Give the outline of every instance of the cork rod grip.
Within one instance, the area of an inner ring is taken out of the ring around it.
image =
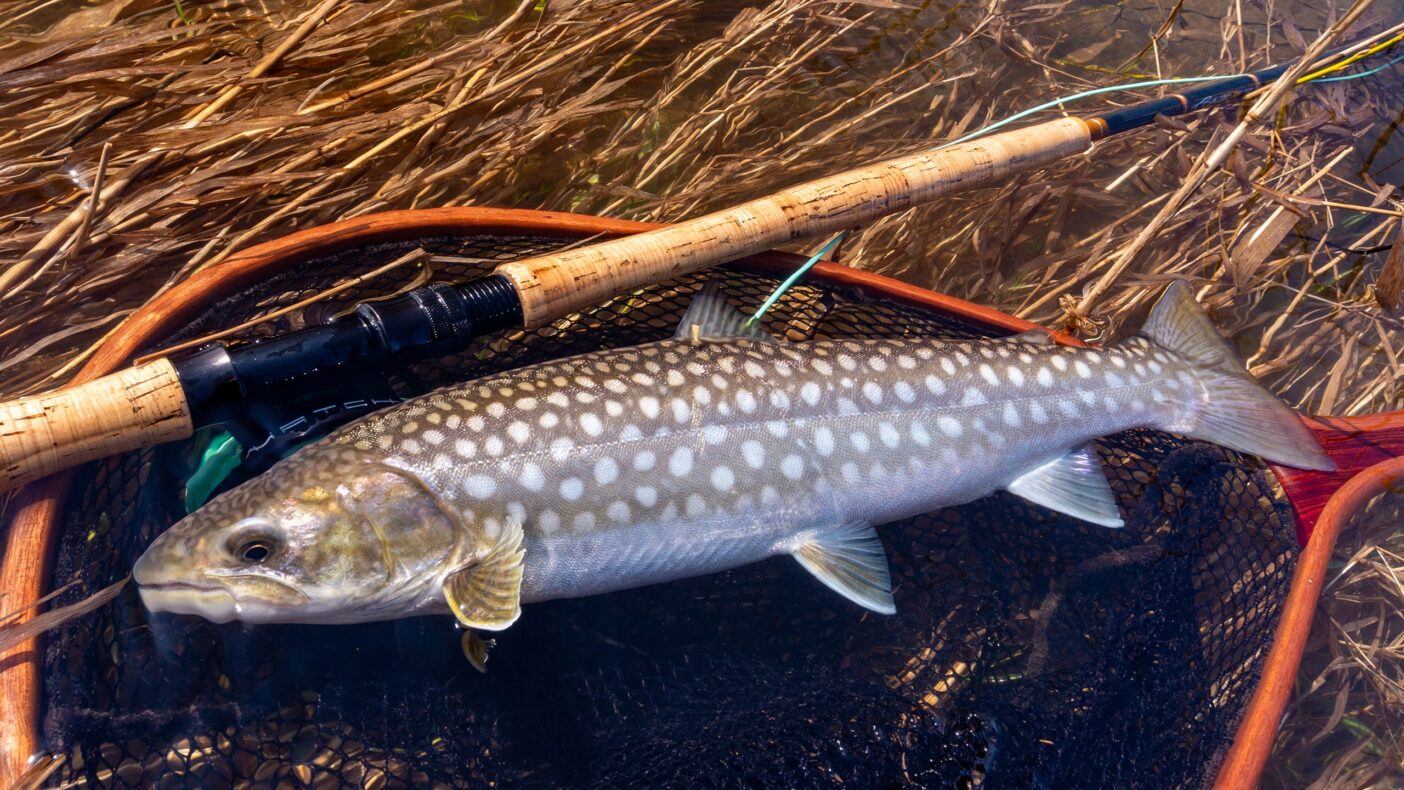
[[[8,490],[35,479],[97,458],[190,436],[193,428],[183,389],[172,363],[163,358],[76,386],[0,404],[0,490]]]
[[[1026,171],[1086,150],[1092,139],[1089,123],[1077,118],[1061,119],[944,148],[889,160],[797,186],[792,189],[655,231],[504,264],[495,270],[513,282],[521,302],[526,327],[537,327],[621,292],[764,251],[797,239],[833,233],[952,193],[985,186],[1012,174]]]

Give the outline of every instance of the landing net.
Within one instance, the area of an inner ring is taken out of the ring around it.
[[[1005,494],[879,528],[890,557],[898,614],[882,618],[846,604],[785,557],[703,578],[578,600],[533,605],[498,639],[485,676],[467,664],[449,616],[356,626],[217,626],[192,617],[148,619],[130,586],[113,604],[50,634],[45,661],[45,737],[67,759],[52,785],[260,787],[831,787],[1198,786],[1210,778],[1251,692],[1289,583],[1295,555],[1290,509],[1260,463],[1212,446],[1136,430],[1101,441],[1099,451],[1128,522],[1123,531],[1088,526]],[[68,604],[122,577],[155,535],[182,516],[181,486],[195,464],[196,446],[186,442],[111,459],[80,470],[65,516],[56,580],[85,579],[59,602]],[[459,355],[417,366],[395,384],[404,395],[553,358],[667,338],[703,279],[695,276],[648,288],[547,328],[486,338]],[[460,281],[486,273],[497,261],[552,250],[562,240],[481,236],[380,246],[308,262],[216,303],[170,341],[205,334],[300,300],[419,246],[451,260],[434,266],[434,279]],[[982,337],[990,331],[948,316],[884,302],[808,278],[765,316],[768,330],[789,338]],[[242,339],[286,331],[410,284],[417,273],[406,269],[247,332]],[[725,293],[736,306],[753,311],[776,284],[772,277],[734,272],[721,275]]]

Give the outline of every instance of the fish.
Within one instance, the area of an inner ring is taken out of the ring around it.
[[[133,567],[142,600],[151,612],[199,615],[215,622],[352,623],[449,613],[469,632],[507,630],[533,602],[594,595],[724,571],[779,555],[790,555],[820,583],[868,611],[895,613],[887,556],[874,526],[1007,491],[1055,511],[1108,528],[1122,527],[1121,511],[1090,442],[1125,429],[1148,428],[1210,442],[1288,466],[1326,471],[1334,467],[1298,416],[1250,376],[1181,281],[1159,299],[1139,334],[1105,349],[1060,345],[1039,331],[1008,338],[953,342],[927,338],[778,340],[741,316],[713,284],[696,296],[672,339],[547,362],[434,391],[344,426],[207,504],[160,535]],[[464,652],[480,667],[487,643],[464,635]]]

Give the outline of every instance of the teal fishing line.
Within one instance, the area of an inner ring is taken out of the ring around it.
[[[933,150],[938,150],[971,140],[1034,114],[1085,98],[1121,91],[1174,84],[1199,83],[1251,76],[1246,74],[1234,74],[1183,78],[1170,78],[1142,81],[1098,88],[1080,92],[1050,101],[1022,111],[970,133],[955,140],[942,144]]]
[[[841,231],[814,254],[800,267],[778,286],[756,311],[753,315],[746,319],[745,325],[749,326],[758,321],[783,295],[790,288],[825,255],[833,249],[845,235],[846,231]]]
[[[1337,77],[1321,78],[1311,81],[1316,83],[1339,82],[1353,80],[1371,76],[1377,74],[1393,65],[1404,61],[1404,54],[1374,68],[1360,73]]]

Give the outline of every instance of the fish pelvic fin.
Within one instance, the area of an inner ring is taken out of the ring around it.
[[[1192,366],[1206,392],[1193,428],[1186,432],[1188,436],[1261,457],[1269,461],[1303,469],[1330,471],[1336,468],[1298,414],[1254,380],[1195,300],[1187,282],[1177,281],[1169,286],[1154,307],[1140,334],[1162,348],[1177,355]]]
[[[495,543],[479,561],[448,574],[443,585],[443,592],[450,609],[464,627],[493,631],[505,630],[519,618],[521,611],[520,602],[525,553],[522,547],[523,529],[519,521],[510,518],[504,526]]]
[[[890,573],[885,551],[873,526],[866,523],[852,523],[806,533],[791,553],[798,562],[823,584],[858,605],[881,614],[895,614],[895,605],[891,591]]]
[[[1034,503],[1088,522],[1107,527],[1121,527],[1125,525],[1120,516],[1113,493],[1102,470],[1096,454],[1089,446],[1083,446],[1038,467],[1017,478],[1007,486],[1007,490]]]
[[[771,342],[778,342],[777,338],[767,332],[754,322],[749,322],[746,317],[727,302],[717,280],[710,280],[691,302],[674,335],[676,340],[711,340],[737,338],[746,338]]]

